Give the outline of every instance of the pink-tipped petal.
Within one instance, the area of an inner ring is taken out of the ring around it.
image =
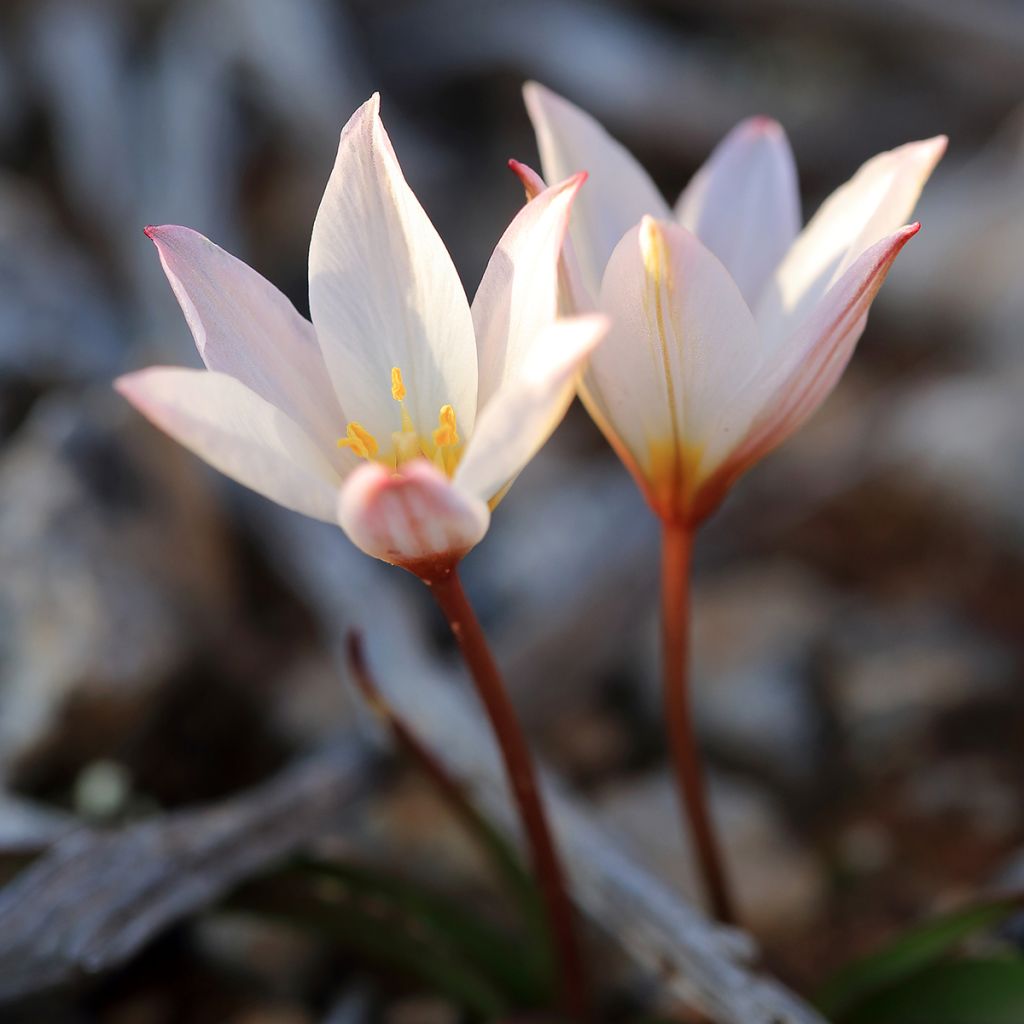
[[[355,471],[346,481],[339,496],[337,508],[338,522],[355,545],[369,555],[421,574],[428,568],[442,562],[453,564],[479,542],[487,531],[490,515],[486,504],[457,488],[426,460],[417,460],[403,465],[398,475],[379,463],[368,463]]]
[[[203,361],[209,369],[228,374],[289,415],[329,451],[345,420],[330,382],[312,325],[297,312],[289,300],[261,275],[199,233],[179,225],[147,226],[145,233],[155,244],[164,270],[187,321]]]
[[[597,296],[584,287],[582,275],[571,238],[567,236],[564,240],[558,266],[559,315],[565,317],[591,313],[595,310]],[[523,184],[528,202],[540,194],[547,186],[539,174],[527,165],[515,160],[509,160],[509,166]]]
[[[570,224],[570,233],[579,263],[584,287],[595,298],[599,292],[605,265],[622,236],[645,215],[668,219],[670,209],[651,179],[635,158],[592,117],[568,101],[535,82],[529,82],[524,88],[525,103],[535,131],[545,180],[559,181],[580,170],[588,171],[591,179],[575,206]]]
[[[324,521],[334,522],[337,492],[342,479],[307,433],[286,414],[236,379],[218,372],[168,367],[154,367],[120,377],[115,383],[116,389],[150,421],[215,468],[280,505]]]
[[[916,223],[904,227],[873,245],[857,259],[833,286],[797,332],[776,354],[776,360],[738,404],[756,403],[759,408],[751,429],[736,454],[737,461],[748,465],[785,441],[818,409],[838,382],[865,327],[871,305],[899,253],[921,227]]]
[[[445,246],[405,180],[379,115],[379,97],[375,95],[352,116],[342,133],[337,158],[314,224],[310,253],[310,309],[327,366],[347,417],[377,436],[385,438],[402,427],[402,411],[391,395],[391,369],[398,366],[407,388],[405,406],[417,430],[427,437],[437,425],[438,412],[445,404],[453,406],[461,429],[468,435],[475,419],[477,379],[476,352],[470,308],[455,268]]]
[[[586,176],[579,173],[566,181],[542,192],[519,211],[499,241],[486,268],[472,305],[479,371],[478,403],[481,410],[505,382],[514,378],[531,355],[543,330],[554,321],[558,311],[558,266],[572,204]]]
[[[678,221],[694,233],[720,259],[734,278],[749,306],[753,306],[763,287],[797,235],[801,223],[796,166],[786,134],[778,122],[766,117],[754,117],[740,123],[722,140],[679,197],[675,210]]]
[[[547,185],[538,173],[526,164],[511,158],[508,162],[508,166],[519,179],[524,188],[527,202],[533,200],[546,189]]]
[[[946,138],[942,137],[911,143],[876,156],[861,167],[856,174],[825,201],[792,246],[762,294],[755,314],[766,345],[774,346],[792,334],[841,275],[871,246],[890,235],[909,219],[923,187],[946,149]]]
[[[560,422],[573,398],[576,383],[584,363],[608,330],[608,319],[597,315],[556,321],[544,330],[530,362],[517,377],[505,383],[484,409],[454,479],[456,485],[486,502],[494,502],[542,446]]]

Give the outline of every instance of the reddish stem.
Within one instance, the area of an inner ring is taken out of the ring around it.
[[[662,550],[662,603],[664,706],[669,735],[671,754],[684,817],[688,821],[703,884],[715,917],[724,923],[735,923],[736,916],[707,802],[706,788],[695,735],[689,690],[690,568],[693,539],[692,527],[667,520],[663,525]]]
[[[541,889],[555,952],[559,962],[564,1010],[577,1022],[590,1020],[587,987],[563,870],[541,800],[534,765],[516,714],[479,622],[468,600],[456,570],[452,568],[449,572],[420,577],[429,585],[454,634],[489,718],[504,760],[507,776],[530,849],[533,867]]]

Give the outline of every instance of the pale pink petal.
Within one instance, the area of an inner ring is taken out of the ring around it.
[[[554,431],[572,400],[580,371],[585,361],[608,330],[608,320],[600,315],[555,321],[544,329],[532,357],[516,377],[505,382],[483,411],[454,477],[457,486],[488,502],[501,495]]]
[[[722,262],[734,278],[749,306],[753,306],[763,287],[797,235],[801,221],[796,167],[786,134],[778,122],[766,117],[754,117],[740,123],[724,138],[690,182],[675,205],[678,221],[694,233]]]
[[[404,463],[398,475],[379,463],[368,463],[356,470],[346,481],[340,493],[337,508],[338,522],[355,545],[368,555],[421,573],[439,560],[456,561],[478,543],[487,531],[490,515],[486,503],[458,489],[426,459]]]
[[[405,405],[417,430],[426,437],[437,426],[439,410],[450,404],[464,433],[471,431],[476,411],[477,365],[472,320],[464,291],[446,248],[405,180],[379,116],[379,97],[375,95],[354,114],[342,132],[336,162],[315,222],[310,253],[310,308],[323,354],[346,415],[379,437],[387,438],[402,426],[401,411],[391,394],[391,369],[399,367],[406,387]]]
[[[579,171],[588,171],[589,179],[576,204],[570,222],[570,231],[585,286],[593,297],[598,294],[605,266],[619,240],[646,215],[662,218],[671,217],[670,209],[649,176],[636,159],[593,118],[568,101],[535,82],[529,82],[524,88],[524,100],[536,134],[544,177],[549,181],[560,181]]]
[[[200,234],[183,226],[148,226],[145,231],[157,247],[161,263],[190,328],[203,361],[209,369],[228,374],[289,415],[328,451],[343,431],[345,423],[311,324],[297,312],[289,300],[265,278]]]
[[[789,337],[843,272],[870,247],[887,236],[908,220],[922,189],[945,150],[946,138],[942,136],[925,141],[910,143],[874,157],[823,203],[783,260],[763,292],[756,313],[762,336],[770,347]]]
[[[592,294],[584,285],[581,272],[572,239],[567,236],[564,240],[558,266],[559,314],[564,317],[591,313],[596,309],[597,293]],[[509,166],[522,182],[528,202],[540,194],[547,187],[540,175],[527,165],[515,160],[509,160]]]
[[[645,218],[617,247],[605,273],[600,307],[613,320],[608,336],[592,355],[582,388],[589,410],[631,469],[638,475],[659,511],[669,515],[671,502],[684,504],[697,481],[726,455],[737,438],[737,426],[729,417],[730,399],[758,368],[758,343],[753,318],[734,281],[719,260],[690,232],[676,224]]]
[[[517,373],[530,356],[543,329],[553,322],[558,312],[558,264],[572,203],[586,176],[579,174],[559,185],[545,190],[521,209],[506,230],[492,254],[472,304],[479,370],[478,410],[482,410],[495,392]]]
[[[780,444],[797,430],[819,407],[839,380],[865,327],[870,307],[898,254],[919,229],[919,223],[902,228],[865,251],[832,287],[794,336],[785,342],[763,374],[737,402],[737,406],[758,407],[752,427],[735,454],[739,461],[749,464]]]
[[[341,477],[314,441],[293,419],[236,379],[220,372],[169,367],[154,367],[120,377],[114,386],[150,421],[215,468],[280,505],[324,521],[333,522]]]

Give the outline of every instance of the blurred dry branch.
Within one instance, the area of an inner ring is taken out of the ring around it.
[[[19,998],[121,965],[175,921],[205,908],[246,879],[256,875],[325,833],[364,790],[372,761],[364,747],[349,741],[311,758],[255,790],[206,809],[178,812],[115,830],[78,829],[60,840],[43,856],[0,892],[0,1001]]]

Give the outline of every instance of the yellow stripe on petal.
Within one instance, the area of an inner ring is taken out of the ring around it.
[[[705,447],[701,444],[680,443],[674,439],[650,442],[648,449],[648,467],[647,476],[650,483],[650,500],[657,513],[665,518],[673,518],[685,514],[701,482],[701,466]]]

